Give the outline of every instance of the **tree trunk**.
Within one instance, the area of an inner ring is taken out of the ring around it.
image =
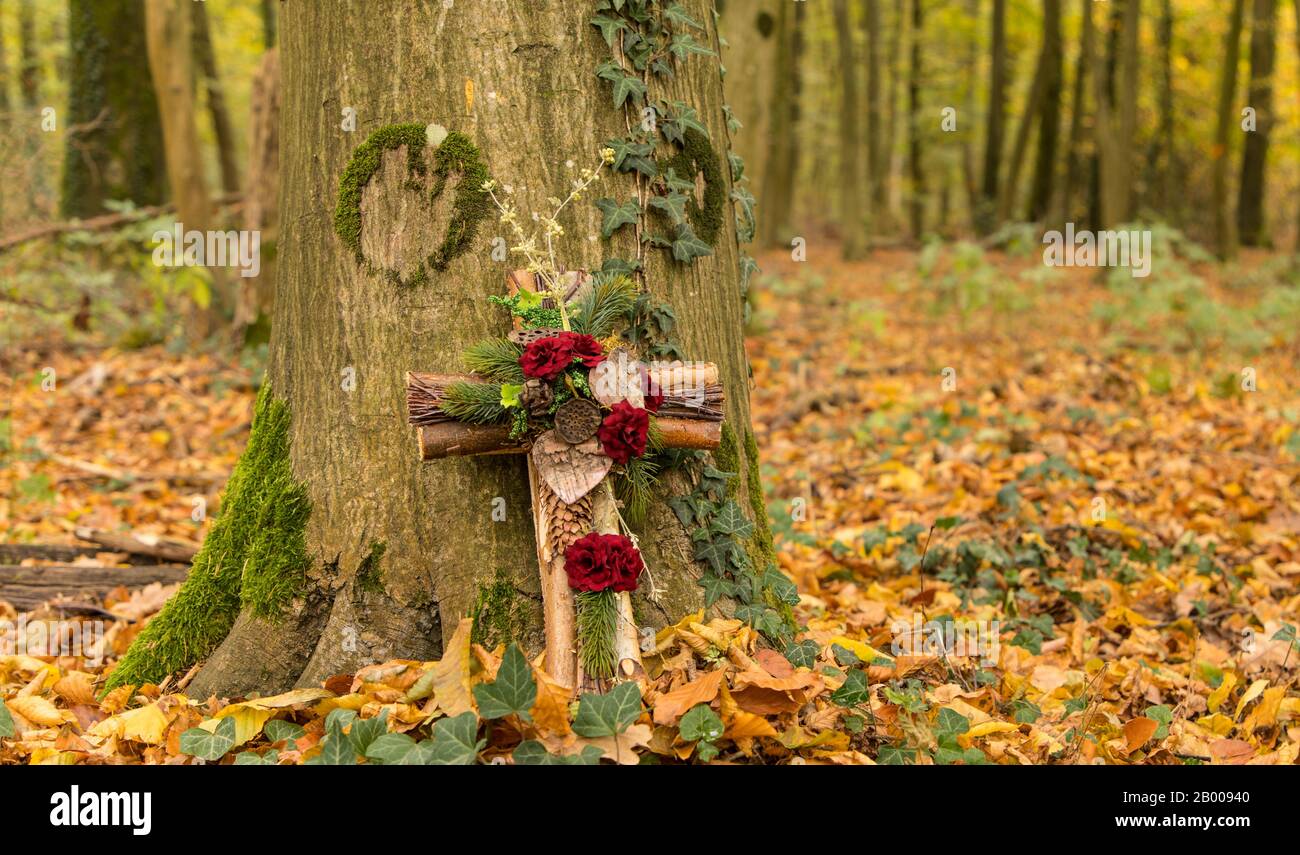
[[[1030,135],[1034,122],[1040,115],[1047,84],[1046,51],[1045,45],[1035,65],[1035,69],[1013,141],[1012,151],[999,193],[998,216],[999,223],[1008,220],[1012,215],[1019,189],[1021,169],[1027,155]]]
[[[278,237],[280,82],[278,51],[272,47],[264,53],[261,63],[254,75],[250,94],[249,145],[248,168],[243,195],[242,215],[245,229],[260,232],[261,264],[257,275],[239,278],[233,325],[236,340],[249,344],[262,340],[273,309],[276,268],[275,251]]]
[[[1071,117],[1068,135],[1066,165],[1056,214],[1053,219],[1059,223],[1073,221],[1075,211],[1074,202],[1080,185],[1078,178],[1085,160],[1085,118],[1087,110],[1087,80],[1091,70],[1091,56],[1093,52],[1094,27],[1092,17],[1093,0],[1081,0],[1081,22],[1080,49],[1076,60],[1075,73],[1072,89]]]
[[[1138,36],[1140,0],[1116,0],[1110,23],[1119,29],[1111,33],[1116,61],[1113,78],[1104,80],[1098,75],[1097,120],[1097,134],[1099,157],[1099,199],[1100,229],[1113,228],[1129,220],[1133,213],[1133,160],[1132,153],[1137,116],[1138,60]]]
[[[902,39],[906,21],[906,0],[896,0],[893,15],[893,25],[890,31],[888,66],[889,64],[888,123],[885,135],[885,151],[884,156],[887,166],[887,186],[888,206],[882,213],[888,217],[891,228],[901,220],[899,195],[901,182],[898,137],[900,125],[898,107],[903,76],[902,61]]]
[[[1236,95],[1239,54],[1244,14],[1244,0],[1232,0],[1228,31],[1225,40],[1224,57],[1217,111],[1217,125],[1213,155],[1215,159],[1213,174],[1213,203],[1215,222],[1215,241],[1216,251],[1220,258],[1228,258],[1235,254],[1237,240],[1229,207],[1229,169],[1232,132],[1237,119],[1233,104]]]
[[[226,104],[209,30],[206,3],[191,3],[194,53],[198,71],[202,76],[208,109],[217,145],[222,187],[223,191],[229,195],[237,194],[241,187],[238,170],[235,135]]]
[[[1295,35],[1297,54],[1297,58],[1300,59],[1300,0],[1295,0],[1294,6],[1295,12],[1294,18],[1296,22]],[[1296,218],[1295,253],[1299,262],[1300,260],[1300,207],[1298,207]],[[1296,86],[1297,95],[1300,95],[1300,86]],[[1300,193],[1296,195],[1300,198]]]
[[[773,90],[781,33],[778,28],[778,0],[734,0],[722,8],[721,31],[728,44],[723,48],[724,88],[732,113],[742,127],[731,135],[733,149],[742,159],[756,195],[761,195],[773,117]]]
[[[976,220],[981,233],[990,233],[997,227],[996,216],[1000,189],[999,173],[1004,136],[1006,87],[1006,0],[993,0],[990,46],[991,58],[991,71],[989,89],[989,101],[987,110],[981,210],[977,212]]]
[[[880,0],[865,0],[866,5],[864,19],[867,55],[866,70],[866,114],[868,195],[873,211],[871,224],[874,231],[880,232],[878,220],[887,207],[887,149],[882,138],[884,119],[882,107],[881,21],[880,10]]]
[[[166,200],[167,185],[161,123],[146,52],[144,25],[144,0],[69,0],[69,70],[67,130],[61,205],[64,217],[89,217],[103,212],[106,199],[129,199],[138,205],[159,204]]]
[[[263,31],[263,45],[265,50],[269,50],[275,47],[277,39],[277,21],[276,0],[261,0],[260,9]]]
[[[861,175],[861,137],[858,120],[860,106],[857,82],[858,68],[853,43],[854,28],[848,0],[834,0],[833,7],[834,23],[837,37],[841,103],[839,122],[840,161],[839,194],[843,256],[850,260],[863,257],[866,249],[866,226],[862,204],[865,196]]]
[[[159,678],[208,657],[187,690],[192,696],[272,691],[319,681],[389,657],[436,659],[461,618],[472,614],[533,654],[542,647],[540,584],[525,462],[513,455],[420,462],[414,429],[406,425],[405,372],[460,370],[464,347],[510,329],[505,313],[486,298],[504,294],[511,261],[494,256],[492,243],[503,229],[489,216],[471,244],[445,256],[445,268],[404,287],[368,270],[333,230],[341,176],[362,141],[399,123],[434,123],[471,139],[495,181],[512,185],[520,213],[551,210],[544,199],[565,192],[576,172],[564,162],[591,163],[601,142],[627,133],[627,120],[594,72],[610,55],[584,0],[522,4],[500,0],[450,6],[418,0],[341,0],[335,4],[287,3],[281,7],[279,36],[282,77],[281,239],[270,365],[249,442],[187,586],[146,629],[113,676],[117,683]],[[712,254],[685,265],[654,247],[646,249],[646,284],[655,299],[673,304],[685,355],[718,363],[725,388],[727,425],[717,464],[741,473],[753,509],[762,509],[750,423],[735,223],[723,216]],[[412,195],[404,144],[381,155],[362,195],[359,243],[374,262],[405,270],[397,236],[437,247],[456,205],[450,188],[432,200]],[[634,599],[640,625],[661,626],[700,607],[704,599],[688,536],[666,504],[656,500],[643,527],[641,548],[664,596],[652,603],[645,584]],[[690,104],[714,141],[727,139],[717,59],[697,56],[654,84],[656,97]],[[557,255],[571,269],[599,267],[605,257],[636,254],[627,228],[606,243],[587,239],[601,230],[600,212],[584,200],[565,210]],[[695,40],[715,50],[718,44],[708,1],[684,0],[685,12],[708,27]],[[623,173],[604,177],[599,193],[626,199],[636,188]],[[356,132],[340,129],[348,108],[356,111]],[[732,190],[728,170],[718,169],[724,197]],[[682,493],[676,474],[667,476],[669,493]]]
[[[918,242],[923,236],[926,186],[923,162],[922,129],[923,121],[920,105],[922,66],[923,9],[921,0],[912,0],[911,53],[909,75],[909,119],[908,124],[910,181],[909,186],[909,215],[911,235]]]
[[[1151,170],[1155,177],[1156,184],[1155,193],[1156,207],[1168,222],[1178,224],[1181,220],[1178,211],[1178,195],[1175,190],[1176,164],[1174,99],[1173,80],[1173,48],[1174,18],[1172,0],[1162,0],[1161,12],[1157,36],[1159,48],[1160,77],[1158,103],[1159,122],[1153,145],[1154,155],[1151,159]]]
[[[20,66],[19,82],[24,106],[34,110],[40,102],[41,71],[40,60],[36,53],[37,41],[35,30],[35,18],[31,0],[20,0],[19,8]]]
[[[203,160],[196,126],[193,93],[192,44],[192,18],[188,0],[146,0],[145,28],[149,66],[155,85],[164,143],[164,161],[182,231],[206,233],[211,226],[212,208],[203,169]],[[196,299],[189,301],[188,333],[193,341],[202,341],[215,331],[224,297],[224,269],[209,266],[213,284],[207,301]]]
[[[1239,241],[1246,246],[1262,246],[1268,243],[1264,214],[1266,168],[1270,133],[1274,123],[1272,78],[1275,60],[1276,34],[1276,0],[1254,0],[1250,44],[1250,78],[1247,103],[1255,112],[1257,125],[1253,132],[1248,132],[1245,137],[1237,211]]]
[[[0,128],[4,128],[9,121],[10,103],[8,90],[9,86],[9,73],[8,64],[5,52],[5,43],[3,23],[4,19],[4,1],[0,0]],[[0,199],[0,211],[3,211],[3,199]]]
[[[804,5],[783,3],[779,7],[776,38],[780,38],[773,81],[772,116],[760,194],[762,215],[759,227],[760,243],[766,247],[786,243],[792,238],[793,230],[791,216],[799,149],[796,138],[799,129],[801,84],[800,65],[803,48],[803,33]]]
[[[1044,39],[1042,66],[1044,77],[1043,92],[1039,102],[1040,123],[1034,175],[1028,211],[1028,220],[1041,223],[1047,218],[1054,190],[1063,87],[1063,54],[1061,28],[1061,0],[1044,0]]]

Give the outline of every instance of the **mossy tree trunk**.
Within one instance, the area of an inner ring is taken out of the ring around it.
[[[1238,192],[1237,224],[1240,243],[1245,246],[1263,246],[1269,243],[1265,220],[1266,170],[1271,130],[1275,122],[1273,107],[1273,73],[1276,50],[1276,0],[1254,0],[1251,18],[1250,57],[1250,76],[1246,103],[1256,113],[1256,128],[1245,136],[1240,182]]]
[[[162,203],[167,195],[167,179],[164,164],[162,132],[146,51],[144,0],[69,0],[69,93],[65,163],[60,203],[65,216],[87,217],[103,212],[105,199],[128,199],[139,205]]]
[[[118,682],[154,679],[208,657],[188,689],[193,696],[269,691],[310,684],[388,657],[437,658],[460,618],[479,613],[479,635],[494,643],[508,635],[534,654],[542,645],[540,588],[525,463],[519,456],[419,461],[414,430],[406,425],[404,373],[409,370],[459,370],[464,347],[510,329],[507,315],[485,298],[506,293],[505,275],[519,260],[492,252],[509,234],[490,217],[444,268],[411,278],[412,262],[440,245],[456,204],[451,185],[431,203],[408,189],[408,145],[383,150],[361,196],[360,244],[368,259],[418,283],[406,286],[366,269],[333,230],[340,178],[354,152],[375,130],[406,139],[400,124],[436,124],[473,142],[494,180],[513,187],[520,212],[548,211],[547,196],[564,196],[579,167],[594,164],[605,141],[626,133],[626,119],[594,72],[609,52],[591,20],[595,3],[568,0],[521,4],[508,0],[449,5],[411,0],[343,0],[282,5],[279,32],[282,68],[281,229],[270,369],[250,445],[206,546],[195,563],[208,580],[188,585],[144,633],[119,669]],[[675,309],[684,353],[720,364],[727,393],[728,442],[720,454],[756,487],[735,224],[727,214],[710,256],[682,265],[658,249],[647,249],[646,288]],[[643,528],[642,549],[664,595],[656,604],[637,592],[636,615],[644,625],[664,625],[702,606],[703,594],[687,534],[664,502],[655,502]],[[660,91],[696,109],[725,165],[727,133],[717,58],[693,57]],[[560,256],[569,267],[598,267],[606,257],[633,255],[629,228],[610,241],[588,239],[600,233],[600,212],[586,199],[564,214]],[[201,601],[218,603],[206,612],[225,639],[213,648],[210,631],[184,655],[162,656],[187,643]],[[718,50],[710,3],[684,0],[685,11],[708,27],[696,40]],[[631,196],[630,178],[610,175],[592,196]],[[283,426],[288,449],[280,455],[271,428]],[[299,508],[297,488],[310,512],[302,522],[287,509]],[[234,578],[234,597],[210,594]],[[257,475],[284,458],[283,474]],[[287,540],[284,550],[266,553],[264,543]],[[715,174],[731,191],[727,169]],[[343,129],[355,110],[355,131]]]

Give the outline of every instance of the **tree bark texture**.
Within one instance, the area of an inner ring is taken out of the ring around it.
[[[1246,246],[1262,246],[1268,242],[1264,212],[1265,180],[1271,129],[1275,122],[1273,102],[1273,77],[1276,43],[1276,0],[1253,0],[1250,46],[1250,76],[1246,105],[1255,111],[1256,128],[1245,135],[1237,213],[1239,242]]]
[[[863,209],[864,193],[861,165],[861,135],[858,118],[860,107],[857,81],[859,70],[853,43],[854,28],[848,0],[834,0],[833,11],[838,50],[841,105],[839,121],[840,143],[840,167],[839,194],[843,254],[846,259],[860,258],[866,250],[866,226]]]
[[[1226,37],[1217,111],[1218,117],[1213,155],[1215,160],[1213,174],[1212,204],[1214,209],[1216,251],[1220,258],[1227,258],[1235,254],[1237,239],[1229,206],[1229,169],[1232,132],[1238,116],[1234,108],[1237,85],[1238,66],[1245,0],[1232,0],[1228,29]]]
[[[520,212],[549,211],[545,198],[564,194],[576,172],[565,163],[592,164],[603,141],[625,133],[625,119],[594,72],[609,53],[591,21],[593,4],[571,0],[525,4],[504,0],[449,5],[403,0],[341,0],[333,3],[290,2],[280,7],[279,34],[283,78],[279,266],[268,383],[291,412],[290,459],[312,505],[304,536],[310,563],[305,588],[277,620],[246,610],[188,688],[196,696],[307,685],[386,657],[436,658],[460,619],[491,605],[509,614],[503,633],[534,653],[542,647],[542,606],[525,462],[518,454],[421,462],[415,429],[406,425],[405,380],[407,371],[458,372],[465,347],[511,328],[504,310],[487,302],[488,295],[504,295],[513,259],[493,258],[493,238],[510,236],[489,217],[471,247],[421,285],[404,288],[366,270],[332,230],[340,176],[356,148],[376,129],[399,123],[434,123],[468,136],[479,148],[493,178],[513,187]],[[713,254],[686,266],[655,249],[647,250],[647,289],[674,307],[686,356],[719,364],[729,429],[738,439],[751,436],[734,220],[727,215]],[[426,208],[403,185],[405,152],[393,149],[365,189],[361,242],[370,247],[436,246],[447,226],[450,192]],[[665,504],[653,503],[640,545],[665,595],[655,604],[638,591],[634,606],[640,625],[660,626],[700,607],[703,597],[687,534]],[[694,106],[717,146],[727,139],[717,58],[700,56],[680,66],[662,95]],[[600,213],[586,200],[567,210],[558,255],[571,268],[599,266],[605,257],[635,255],[630,235],[599,242]],[[696,39],[717,50],[710,3],[686,0],[685,11],[709,28]],[[609,176],[596,194],[627,197],[633,188],[626,176]],[[738,456],[743,476],[754,463],[743,450]],[[349,111],[355,111],[356,131],[342,129]],[[670,475],[669,492],[683,491]]]

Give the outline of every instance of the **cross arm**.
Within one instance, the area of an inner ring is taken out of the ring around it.
[[[509,438],[509,425],[475,424],[452,420],[437,407],[444,390],[454,382],[484,382],[482,378],[467,374],[444,374],[420,372],[407,372],[408,422],[418,427],[421,459],[428,460],[459,456],[527,453],[531,444]],[[721,445],[723,397],[722,387],[716,382],[716,367],[706,363],[702,366],[703,392],[691,392],[682,386],[665,386],[663,411],[675,414],[657,418],[656,422],[663,445],[669,448],[714,450]]]

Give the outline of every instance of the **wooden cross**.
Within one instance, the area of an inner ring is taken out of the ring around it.
[[[566,442],[558,429],[521,440],[512,439],[509,425],[475,424],[455,420],[437,408],[442,393],[456,381],[483,381],[472,374],[407,373],[408,422],[418,427],[421,460],[433,460],[445,457],[528,453],[528,472],[541,582],[545,629],[545,668],[561,685],[599,691],[609,687],[581,671],[575,629],[574,591],[569,587],[562,544],[586,533],[572,531],[576,521],[590,520],[590,529],[603,534],[618,533],[619,516],[613,491],[603,473],[595,473],[601,483],[587,490],[573,502],[560,498],[560,492],[571,498],[577,491],[562,486],[557,491],[539,471],[539,456],[566,453]],[[643,381],[664,396],[655,421],[664,448],[713,450],[720,446],[724,401],[717,366],[711,363],[655,363],[645,366],[623,359],[619,363],[611,359],[604,364],[612,374],[622,371],[636,383],[630,394],[639,402]],[[627,679],[642,672],[639,635],[628,592],[617,594],[619,620],[615,649],[616,675]],[[508,278],[510,292],[538,290],[535,277],[526,271],[514,271]],[[516,318],[514,336],[526,335]],[[622,400],[625,387],[620,380],[616,397]],[[603,404],[614,402],[597,394]],[[578,283],[587,277],[576,273]]]

